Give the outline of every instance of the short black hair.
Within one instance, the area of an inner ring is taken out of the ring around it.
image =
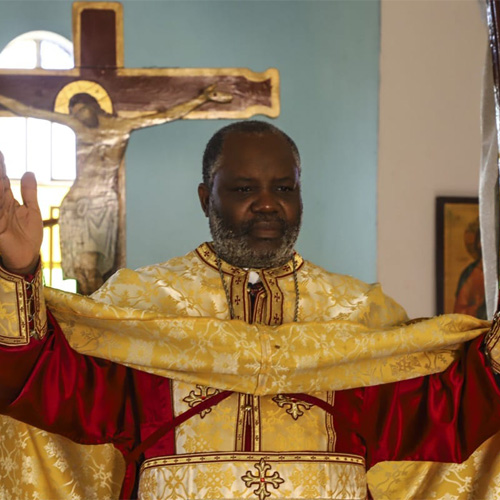
[[[290,146],[300,175],[300,155],[297,147],[295,143],[287,134],[277,127],[267,122],[256,120],[248,120],[246,121],[241,121],[230,124],[220,129],[211,137],[206,146],[203,157],[202,167],[203,183],[210,189],[212,188],[213,178],[218,166],[224,142],[227,135],[233,133],[244,133],[260,135],[267,134],[274,134],[279,135],[286,139]]]

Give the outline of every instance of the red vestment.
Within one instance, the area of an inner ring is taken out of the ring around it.
[[[113,443],[125,456],[160,426],[173,418],[171,380],[128,368],[108,361],[79,354],[71,349],[52,317],[49,334],[41,341],[33,340],[25,347],[0,347],[0,385],[0,412],[45,430],[63,435],[81,444]],[[460,462],[466,459],[481,443],[500,429],[500,393],[495,374],[487,365],[480,338],[466,344],[460,358],[442,373],[384,385],[335,392],[333,410],[336,440],[335,453],[365,458],[367,468],[383,460],[426,460],[448,462]],[[144,452],[144,460],[175,455],[175,436],[170,431]],[[133,480],[133,467],[128,467],[125,482]]]

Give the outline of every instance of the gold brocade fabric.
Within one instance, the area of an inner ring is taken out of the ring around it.
[[[500,433],[497,433],[474,452],[468,460],[460,464],[455,464],[424,462],[383,462],[378,464],[368,472],[368,484],[375,500],[430,500],[434,499],[445,500],[498,500],[500,496]]]
[[[0,500],[109,500],[118,498],[124,471],[124,463],[120,453],[116,451],[112,445],[86,446],[76,444],[63,437],[45,432],[5,416],[0,416]]]
[[[47,326],[47,322],[42,283],[42,272],[37,272],[33,281],[28,285],[23,277],[6,272],[0,268],[0,345],[29,345],[30,333],[30,318],[32,322],[32,328],[40,339],[44,336]]]
[[[191,498],[210,499],[288,499],[329,499],[366,500],[366,482],[365,465],[363,459],[352,455],[328,455],[322,454],[260,453],[250,452],[243,455],[228,453],[207,453],[146,460],[141,468],[141,484],[139,493],[141,500],[157,500],[162,498],[183,499]],[[191,476],[193,481],[185,481],[186,476]]]
[[[283,325],[249,324],[241,320],[228,321],[228,307],[218,271],[203,256],[211,250],[205,245],[186,256],[137,271],[121,270],[90,298],[47,289],[45,298],[73,348],[82,353],[104,358],[180,381],[257,395],[346,389],[350,387],[379,384],[442,371],[450,364],[462,343],[486,331],[490,323],[463,315],[450,315],[401,326],[407,318],[402,308],[382,293],[379,285],[368,285],[350,277],[331,274],[308,262],[299,262],[299,323],[292,323],[295,293],[291,265],[283,266],[286,273],[279,282],[284,295],[289,298],[282,306]],[[239,286],[237,271],[227,266],[222,271],[235,274],[231,278],[231,290]],[[238,294],[232,291],[232,300],[237,302]]]
[[[205,244],[186,256],[136,271],[121,270],[90,298],[45,289],[45,299],[73,348],[83,353],[108,359],[174,379],[177,384],[193,387],[213,387],[257,395],[275,395],[279,393],[331,391],[362,385],[373,385],[442,371],[452,362],[462,343],[486,331],[490,323],[459,315],[443,316],[404,326],[406,315],[396,303],[382,293],[379,285],[368,285],[350,277],[331,274],[295,255],[299,290],[299,323],[291,323],[294,314],[295,290],[291,263],[276,270],[260,272],[263,290],[256,298],[254,324],[247,324],[249,309],[245,292],[248,273],[223,263],[224,278],[228,284],[235,313],[241,320],[228,321],[229,310],[211,247]],[[27,427],[2,420],[0,426],[20,426],[0,444],[0,498],[21,498],[14,488],[36,492],[26,498],[105,498],[116,493],[116,484],[120,482],[120,459],[108,460],[109,447],[67,447],[74,450],[63,458],[56,454],[47,457],[17,449],[15,466],[9,460]],[[449,499],[482,498],[468,495],[472,484],[481,483],[475,490],[492,491],[500,477],[500,467],[481,475],[476,474],[482,456],[489,464],[495,458],[487,444],[464,465],[452,466],[417,464],[380,464],[370,472],[369,479],[375,498],[445,498]],[[107,483],[105,493],[88,477],[98,477],[89,465],[89,476],[82,476],[82,461],[85,456],[96,464],[100,472],[114,478],[115,484]],[[67,464],[56,488],[37,478],[49,475],[56,461]],[[31,439],[37,449],[50,449],[58,439],[37,431]],[[22,482],[23,465],[28,459],[34,466],[33,483]],[[423,490],[423,484],[432,485],[432,490]],[[89,453],[80,449],[96,449]]]

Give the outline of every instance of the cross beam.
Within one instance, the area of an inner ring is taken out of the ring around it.
[[[247,118],[259,113],[276,118],[279,114],[279,75],[277,69],[269,69],[263,73],[254,72],[246,68],[123,68],[123,5],[115,2],[74,2],[73,7],[73,32],[75,68],[68,70],[0,70],[0,94],[13,98],[28,105],[42,109],[59,111],[54,107],[59,92],[70,84],[76,82],[70,88],[79,90],[77,83],[82,80],[98,83],[108,94],[116,114],[129,116],[149,110],[155,111],[161,108],[168,108],[197,96],[202,89],[216,83],[219,90],[231,93],[234,97],[230,104],[219,106],[213,102],[208,102],[188,115],[187,119],[224,119]]]

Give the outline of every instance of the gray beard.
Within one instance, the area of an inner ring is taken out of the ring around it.
[[[213,207],[213,203],[210,203],[208,212],[209,224],[212,237],[214,250],[219,257],[231,265],[244,268],[270,268],[282,266],[292,258],[294,246],[300,232],[301,216],[297,224],[293,225],[288,224],[284,219],[274,216],[266,215],[256,216],[254,220],[244,224],[236,231],[227,226],[220,214]],[[248,246],[247,241],[248,235],[254,223],[263,220],[277,221],[282,225],[283,235],[280,246],[275,249],[258,252]]]

